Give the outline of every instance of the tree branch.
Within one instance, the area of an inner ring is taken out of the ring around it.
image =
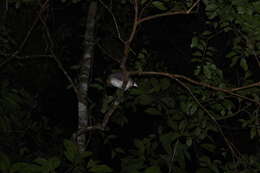
[[[197,0],[186,12],[186,10],[171,12],[173,11],[164,12],[166,13],[157,14],[150,16],[142,18],[138,20],[138,24],[140,24],[146,21],[154,19],[161,17],[167,16],[171,16],[181,14],[190,14],[191,12],[197,5],[200,1],[201,0]]]
[[[216,127],[220,133],[230,150],[234,156],[238,159],[240,154],[233,145],[228,139],[224,133],[221,127],[213,115],[201,104],[199,100],[193,93],[189,87],[181,81],[177,79],[175,79],[177,82],[187,90],[194,100],[198,105],[208,116],[211,120],[215,123]]]
[[[48,1],[50,0],[46,0],[42,6],[39,12],[37,17],[34,21],[32,25],[26,34],[26,35],[22,42],[18,48],[14,53],[10,55],[10,57],[5,60],[4,61],[0,63],[0,67],[4,66],[7,63],[15,58],[16,58],[16,57],[20,52],[23,48],[26,43],[30,37],[31,34],[33,30],[37,24],[39,20],[40,19],[42,14],[45,10],[48,4]]]
[[[259,86],[260,82],[258,82],[254,84],[251,85],[253,86],[247,86],[233,89],[228,89],[220,88],[215,86],[209,85],[209,84],[197,81],[185,76],[176,74],[172,74],[164,72],[129,72],[129,75],[156,75],[165,76],[174,79],[182,79],[186,81],[196,85],[205,87],[216,91],[220,91],[228,94],[242,99],[247,100],[256,104],[260,106],[260,102],[257,101],[252,99],[245,96],[240,95],[233,92],[233,91],[237,91],[243,89],[252,87]]]
[[[112,11],[102,0],[98,0],[101,4],[109,13],[112,17],[116,30],[117,35],[119,39],[119,40],[123,41],[122,40],[119,28],[118,23]]]
[[[85,151],[86,147],[86,137],[84,134],[78,135],[80,130],[86,128],[90,128],[89,120],[90,118],[87,102],[89,83],[90,73],[92,66],[92,62],[94,50],[94,34],[96,21],[97,3],[96,1],[92,1],[89,6],[88,11],[86,26],[84,38],[84,53],[80,63],[79,85],[79,90],[80,98],[78,101],[78,131],[73,134],[74,138],[74,139],[78,145],[79,149],[81,152]]]

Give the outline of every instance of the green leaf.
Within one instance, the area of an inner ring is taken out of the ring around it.
[[[11,171],[9,172],[13,173],[20,172],[18,173],[23,173],[25,168],[27,164],[26,163],[22,163],[18,162],[19,163],[14,163],[11,168]]]
[[[47,160],[43,158],[36,158],[34,161],[34,162],[40,164],[38,165],[43,165],[47,164]]]
[[[70,69],[75,70],[81,69],[79,68],[82,66],[78,65],[74,65],[70,67]]]
[[[172,152],[172,148],[171,145],[172,147],[172,142],[176,140],[179,136],[180,138],[180,134],[176,133],[169,132],[171,133],[162,134],[160,137],[160,142],[161,142],[164,149],[167,153],[171,153]]]
[[[98,164],[98,162],[91,159],[90,159],[87,164],[87,168],[92,168],[97,166]]]
[[[152,2],[152,5],[158,9],[161,10],[165,11],[163,10],[167,10],[167,9],[163,3],[159,1],[156,1]]]
[[[142,95],[138,97],[139,99],[139,103],[142,105],[149,105],[153,100],[153,98],[151,96],[147,95]]]
[[[107,112],[108,109],[109,111],[110,105],[110,104],[113,100],[113,96],[106,96],[103,100],[102,108],[101,109],[102,114],[103,113]]]
[[[130,94],[133,95],[141,95],[146,93],[145,89],[144,91],[143,88],[139,87],[141,88],[137,87],[139,88],[133,88],[130,90],[129,91]]]
[[[216,146],[212,144],[204,143],[205,144],[201,144],[201,147],[205,149],[210,152],[214,152],[214,151],[216,147]]]
[[[245,58],[241,58],[240,63],[241,68],[242,67],[245,72],[248,71],[248,67],[247,62]]]
[[[145,112],[151,115],[161,115],[161,112],[159,111],[155,108],[149,108],[145,110]]]
[[[35,164],[25,163],[20,162],[13,164],[11,170],[11,172],[17,173],[15,172],[24,173],[40,173],[45,171],[47,170],[45,170],[40,166]]]
[[[217,4],[213,3],[210,4],[206,6],[206,11],[215,11],[217,8]]]
[[[192,55],[200,58],[193,58],[192,61],[193,62],[201,62],[200,56],[201,57],[203,54],[203,52],[199,50],[195,51]]]
[[[81,159],[84,159],[92,155],[92,152],[86,151],[84,151],[84,152],[80,154]]]
[[[179,130],[184,130],[185,129],[187,125],[187,121],[186,120],[182,120],[179,124]]]
[[[191,48],[195,48],[198,47],[199,43],[199,38],[197,37],[193,37],[192,39]]]
[[[126,152],[121,148],[118,147],[113,150],[118,153],[124,154]]]
[[[72,3],[77,3],[81,1],[82,0],[72,0]]]
[[[34,162],[40,165],[41,165],[41,168],[40,169],[47,171],[45,172],[50,172],[55,170],[55,169],[59,167],[60,163],[60,161],[57,157],[53,157],[49,159],[48,160],[43,158],[38,158],[34,160]]]
[[[65,149],[64,153],[66,157],[69,161],[74,162],[76,158],[78,152],[77,151],[77,147],[72,141],[65,139],[64,141],[64,145]]]
[[[206,166],[207,165],[211,164],[211,161],[209,157],[204,155],[205,156],[200,157],[199,160],[201,163],[201,164]]]
[[[200,74],[201,70],[201,66],[197,66],[195,70],[194,71],[194,75],[196,75],[196,76]]]
[[[127,159],[122,159],[123,163],[122,170],[123,173],[139,173],[138,169],[139,170],[141,169],[144,168],[144,160],[140,158],[141,159],[133,159],[125,158]]]
[[[251,128],[250,133],[250,138],[252,139],[256,136],[257,132],[257,128],[253,127],[255,128]]]
[[[91,86],[89,87],[96,88],[98,90],[103,90],[104,88],[104,86],[98,83],[94,83],[89,85]]]
[[[202,35],[204,36],[208,36],[213,33],[207,30],[203,32]]]
[[[135,138],[134,143],[135,147],[141,150],[144,150],[144,145],[143,141],[136,139]]]
[[[50,170],[54,170],[60,166],[60,162],[61,162],[59,158],[55,157],[51,158],[48,160],[48,163]]]
[[[227,58],[231,58],[237,55],[238,54],[234,51],[230,51],[226,56]]]
[[[0,154],[0,171],[4,173],[5,171],[6,173],[9,172],[10,166],[11,166],[10,163],[9,159],[5,154],[1,153]]]
[[[203,72],[205,76],[209,79],[211,79],[212,76],[210,67],[207,65],[205,66],[203,66]]]
[[[165,78],[160,80],[160,85],[163,91],[164,90],[166,89],[169,88],[170,84],[170,80]]]
[[[97,173],[106,173],[113,172],[111,168],[109,166],[105,165],[98,165],[96,166],[91,168],[90,171],[90,172]]]
[[[232,59],[230,67],[232,67],[237,64],[237,63],[239,59],[239,57],[238,56],[234,56],[233,58],[232,56]]]
[[[150,81],[150,82],[152,86],[152,87],[149,92],[151,93],[160,91],[161,88],[160,81],[154,78],[153,77]]]
[[[186,140],[186,145],[190,147],[192,144],[192,138],[190,137],[189,136]]]
[[[146,0],[141,0],[141,3],[142,5],[146,3],[148,1]]]
[[[186,113],[189,115],[193,115],[197,110],[198,106],[196,103],[190,102],[187,107]]]
[[[211,173],[212,171],[208,168],[200,168],[195,172],[198,173]]]
[[[153,166],[146,168],[144,172],[145,173],[161,173],[160,168],[161,167],[156,166]]]

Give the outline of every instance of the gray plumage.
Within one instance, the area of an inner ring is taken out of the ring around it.
[[[113,86],[118,88],[123,89],[123,81],[124,77],[122,73],[120,72],[118,72],[110,75],[108,81],[109,79],[109,83]],[[133,80],[129,78],[126,86],[124,90],[128,90],[131,87],[137,87],[137,85]]]

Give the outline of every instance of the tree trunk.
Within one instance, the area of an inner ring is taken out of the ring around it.
[[[79,95],[80,97],[78,101],[78,130],[79,130],[85,127],[89,126],[89,119],[90,115],[88,114],[87,95],[89,84],[90,73],[92,66],[93,59],[94,41],[94,35],[95,25],[96,19],[97,3],[96,1],[92,1],[89,6],[88,15],[87,17],[86,28],[84,39],[84,54],[81,61],[80,65],[79,86]],[[86,138],[85,134],[82,134],[78,136],[75,136],[75,140],[78,145],[80,152],[84,152],[86,148],[85,143],[86,145]]]

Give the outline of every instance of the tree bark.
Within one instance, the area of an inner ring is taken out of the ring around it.
[[[88,114],[87,95],[89,84],[91,68],[92,68],[93,56],[94,44],[94,35],[96,19],[97,3],[96,1],[92,1],[89,6],[88,14],[87,18],[85,34],[84,39],[84,53],[80,64],[79,85],[79,94],[80,98],[78,98],[78,131],[79,131],[85,127],[89,126],[89,119],[90,115]],[[80,153],[81,152],[85,151],[86,147],[86,138],[85,134],[80,134],[82,135],[77,136],[77,131],[74,135],[74,139],[78,145],[79,149]]]

